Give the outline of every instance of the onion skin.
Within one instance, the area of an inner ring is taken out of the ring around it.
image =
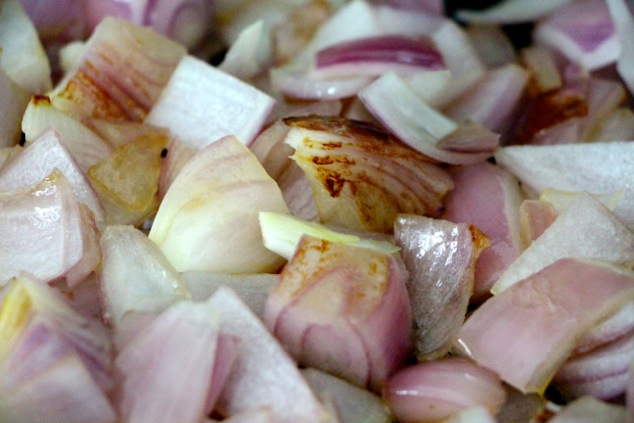
[[[271,290],[265,306],[264,321],[267,326],[299,363],[332,373],[360,386],[366,386],[375,391],[379,390],[389,375],[402,366],[411,348],[411,312],[405,284],[406,272],[402,264],[393,256],[371,250],[304,236],[300,242],[293,257],[282,271],[279,282]]]
[[[383,397],[387,401],[398,421],[404,423],[419,423],[436,422],[449,417],[454,414],[476,406],[483,406],[493,413],[497,412],[502,406],[506,395],[500,379],[494,372],[481,367],[467,359],[459,358],[451,358],[417,364],[403,369],[390,378],[383,391]]]

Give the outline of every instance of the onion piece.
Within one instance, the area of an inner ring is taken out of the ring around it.
[[[376,118],[401,140],[414,149],[434,159],[451,164],[466,164],[484,160],[492,154],[490,152],[478,153],[462,153],[444,150],[436,145],[437,141],[457,130],[459,126],[453,121],[430,107],[410,89],[405,81],[393,72],[382,76],[360,92],[359,97],[365,105]]]
[[[167,128],[174,134],[178,134],[180,140],[196,151],[225,136],[233,135],[245,145],[249,145],[263,126],[274,105],[274,99],[257,89],[224,72],[192,56],[186,56],[179,62],[157,101],[144,122]]]
[[[424,214],[437,216],[442,206],[442,198],[453,186],[453,182],[445,170],[428,162],[425,157],[398,143],[377,127],[365,123],[339,118],[311,117],[306,118],[286,119],[286,123],[292,127],[285,142],[297,148],[293,158],[306,174],[310,181],[321,223],[343,226],[357,231],[391,232],[396,214],[401,213]]]
[[[634,328],[634,302],[630,302],[603,322],[599,324],[580,339],[572,355],[574,355],[587,352],[601,345],[615,340],[625,335]]]
[[[31,98],[23,117],[22,124],[22,131],[24,132],[27,144],[34,141],[45,131],[51,128],[58,132],[81,169],[85,172],[96,163],[110,156],[113,150],[110,145],[87,127],[53,106],[49,98],[44,96],[36,96]]]
[[[539,92],[543,93],[561,88],[563,84],[562,77],[558,68],[554,52],[542,45],[532,45],[521,50],[521,60],[523,65],[529,70]]]
[[[479,80],[477,84],[461,95],[444,109],[447,116],[457,121],[463,121],[468,120],[473,121],[497,133],[504,133],[510,129],[514,115],[518,109],[525,89],[529,80],[529,73],[521,67],[515,64],[509,64],[487,72],[484,77]]]
[[[230,288],[221,287],[208,301],[215,305],[220,312],[222,332],[237,337],[241,342],[241,349],[222,392],[217,409],[225,415],[231,415],[261,407],[268,407],[277,422],[284,423],[316,423],[323,422],[328,415],[302,377],[296,365],[262,323],[237,296]]]
[[[197,153],[180,172],[163,198],[149,235],[150,239],[158,244],[168,259],[179,272],[193,270],[239,273],[274,272],[283,264],[283,259],[267,250],[262,243],[258,217],[260,211],[288,212],[277,184],[268,176],[253,154],[234,137],[227,137],[209,145]]]
[[[48,46],[53,46],[59,43],[64,43],[85,38],[88,35],[86,26],[85,13],[85,2],[79,2],[75,0],[65,0],[62,2],[59,0],[20,0],[22,7],[36,28],[40,38]]]
[[[158,198],[162,201],[167,191],[182,169],[194,155],[195,151],[190,147],[176,138],[173,138],[167,147],[167,153],[161,163],[158,192]],[[160,155],[163,156],[164,149]]]
[[[573,257],[601,260],[630,268],[634,263],[634,234],[602,204],[587,193],[581,193],[577,198],[564,212],[560,214],[544,233],[527,248],[499,277],[490,291],[494,294],[498,294],[518,282],[562,258]]]
[[[87,173],[89,179],[99,196],[107,212],[107,221],[111,224],[121,224],[140,225],[148,218],[154,215],[158,207],[158,199],[157,194],[159,182],[161,159],[161,153],[168,141],[167,137],[162,132],[140,137],[115,149],[112,155],[90,167]]]
[[[147,239],[146,235],[131,226],[108,226],[104,231],[100,241],[103,257],[99,281],[101,294],[103,299],[103,318],[111,324],[116,327],[128,312],[145,312],[158,314],[175,302],[190,298],[188,290],[179,276],[155,244]]]
[[[470,25],[466,27],[466,32],[472,44],[483,64],[489,69],[494,69],[498,67],[505,66],[517,62],[518,56],[517,52],[510,39],[500,26],[496,25]]]
[[[497,162],[515,175],[530,192],[538,193],[547,188],[576,192],[587,191],[593,194],[610,194],[624,190],[623,199],[613,212],[629,226],[634,226],[634,192],[622,174],[634,166],[634,142],[610,142],[608,143],[590,143],[550,146],[517,146],[500,149],[495,156]]]
[[[459,10],[456,15],[459,19],[472,23],[507,24],[526,22],[532,21],[555,12],[560,8],[568,4],[574,3],[576,0],[534,0],[531,2],[526,2],[522,0],[507,0],[481,11]]]
[[[83,56],[72,71],[67,74],[50,95],[51,101],[58,109],[85,120],[100,119],[142,121],[156,101],[179,61],[185,54],[184,47],[173,42],[149,29],[139,27],[123,20],[106,17],[95,30],[89,39]]]
[[[18,276],[23,272],[29,272],[36,278],[44,282],[54,282],[65,276],[77,265],[86,266],[84,274],[77,274],[68,282],[77,283],[99,264],[99,255],[89,254],[91,247],[89,232],[96,233],[95,223],[81,213],[81,205],[77,203],[67,180],[59,171],[55,170],[39,184],[14,191],[5,191],[0,193],[0,204],[3,212],[0,216],[0,249],[3,253],[0,257],[0,286],[4,286],[12,277]],[[46,239],[48,243],[42,244],[41,239]]]
[[[616,423],[626,421],[626,411],[624,407],[617,405],[604,402],[591,396],[584,396],[570,403],[553,416],[549,421],[553,423]]]
[[[117,401],[122,418],[130,422],[144,422],[161,420],[200,423],[206,409],[208,394],[212,378],[219,328],[219,320],[218,312],[213,304],[180,301],[165,310],[145,327],[143,331],[134,336],[116,356],[115,365],[121,379],[117,394]]]
[[[29,96],[10,79],[4,70],[0,67],[0,97],[4,99],[0,104],[0,147],[10,147],[17,144],[21,138],[20,124],[25,110],[29,102]]]
[[[310,73],[310,77],[319,79],[323,78],[365,75],[378,76],[387,72],[392,71],[402,74],[410,74],[422,70],[440,70],[445,68],[443,58],[428,37],[415,39],[407,37],[394,35],[384,35],[375,37],[357,39],[330,46],[317,52],[315,69]]]
[[[52,89],[51,70],[48,58],[38,36],[36,29],[18,0],[4,0],[0,9],[0,49],[2,53],[0,60],[0,66],[11,80],[29,95],[43,94]]]
[[[499,377],[492,372],[464,358],[451,358],[421,363],[405,368],[390,378],[384,390],[384,398],[390,406],[399,422],[408,423],[436,422],[448,418],[457,413],[471,408],[475,406],[482,406],[492,413],[500,409],[505,399],[505,392]]]
[[[459,95],[472,86],[486,74],[486,68],[473,46],[466,32],[457,24],[452,21],[446,20],[432,35],[432,39],[443,58],[447,68],[452,73],[452,83],[448,86],[437,107],[443,107],[456,99]]]
[[[520,227],[518,211],[522,197],[517,179],[509,172],[488,162],[483,162],[458,168],[453,175],[456,188],[447,196],[443,218],[456,223],[465,223],[475,225],[490,241],[490,245],[482,251],[478,258],[475,273],[473,299],[479,301],[487,296],[488,292],[499,276],[522,252],[523,246],[520,237]]]
[[[553,383],[568,401],[585,395],[591,395],[598,399],[611,400],[619,397],[625,392],[628,375],[628,369],[634,355],[634,331],[613,341],[607,342],[595,349],[582,354],[571,357],[562,365],[553,379]]]
[[[487,301],[470,316],[458,334],[458,346],[469,356],[481,365],[498,373],[503,380],[521,391],[542,393],[561,365],[573,350],[576,342],[584,333],[634,298],[634,272],[629,270],[602,262],[571,259],[561,259],[533,274]]]
[[[629,88],[630,93],[634,93],[634,73],[632,64],[634,63],[634,48],[629,41],[634,37],[634,18],[631,10],[626,1],[620,0],[606,0],[607,5],[614,24],[621,47],[621,51],[617,61],[617,70],[622,79]]]
[[[59,134],[54,129],[48,129],[32,142],[27,144],[22,153],[17,156],[0,169],[0,191],[14,190],[39,183],[56,169],[64,175],[70,184],[74,195],[77,201],[88,206],[94,215],[96,222],[105,222],[105,212],[99,198],[77,162],[73,157]]]
[[[379,392],[383,384],[393,372],[403,365],[410,349],[411,312],[405,284],[406,272],[401,262],[394,256],[360,247],[356,247],[315,238],[304,235],[293,257],[281,272],[279,281],[270,292],[265,305],[264,322],[269,329],[299,363],[329,372],[360,386]]]
[[[398,252],[400,249],[393,244],[385,241],[378,241],[371,239],[365,239],[359,236],[351,234],[338,232],[316,222],[311,222],[289,215],[270,212],[259,212],[259,220],[262,232],[262,236],[265,247],[285,258],[290,261],[303,235],[309,235],[316,238],[358,247],[366,248],[389,254],[393,254]]]
[[[242,80],[247,80],[255,77],[264,72],[271,64],[272,53],[270,43],[267,43],[269,35],[262,20],[259,20],[242,30],[236,41],[232,43],[223,61],[218,67],[222,71],[232,75]]]
[[[470,298],[473,293],[474,276],[476,261],[482,250],[488,246],[488,239],[475,227],[465,224],[459,224],[412,215],[399,215],[394,224],[394,235],[396,243],[401,249],[401,255],[409,274],[406,285],[408,290],[415,326],[414,344],[419,360],[441,357],[447,353],[465,319]]]
[[[444,92],[447,86],[451,81],[451,73],[447,70],[440,70],[438,71],[421,71],[411,75],[404,76],[404,79],[412,90],[426,103],[433,107],[437,107],[441,103]]]
[[[318,213],[311,187],[309,179],[300,167],[296,163],[291,162],[277,179],[278,184],[282,192],[285,201],[292,215],[308,221],[318,221]]]
[[[620,48],[614,25],[607,6],[603,0],[583,0],[566,5],[537,25],[533,34],[537,42],[544,44],[560,52],[571,61],[579,63],[588,70],[595,70],[615,62],[619,56]]]

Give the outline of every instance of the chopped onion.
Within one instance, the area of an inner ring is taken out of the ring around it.
[[[556,49],[571,61],[579,63],[588,70],[594,70],[615,62],[619,56],[620,50],[620,44],[617,38],[615,28],[604,0],[584,0],[574,2],[559,9],[557,13],[550,16],[539,23],[533,33],[536,41]]]
[[[406,272],[399,260],[391,255],[376,251],[315,238],[304,235],[293,257],[283,269],[278,282],[269,293],[265,307],[264,321],[269,329],[301,364],[329,372],[362,387],[368,387],[377,392],[392,373],[403,365],[410,349],[411,312],[405,284]]]
[[[468,360],[461,358],[451,358],[416,364],[406,368],[391,377],[384,390],[384,397],[392,409],[399,422],[410,423],[436,422],[448,418],[457,413],[479,405],[494,413],[500,409],[505,399],[505,392],[499,377],[492,372]]]
[[[394,225],[394,236],[409,274],[407,285],[415,326],[415,334],[414,338],[416,353],[419,359],[429,359],[445,356],[465,318],[470,298],[473,293],[474,273],[477,259],[480,253],[488,244],[488,239],[475,227],[465,224],[459,224],[412,215],[398,215]]]
[[[576,342],[583,334],[631,300],[634,295],[634,271],[600,262],[595,262],[572,259],[562,259],[531,275],[487,301],[470,316],[458,334],[460,348],[478,363],[498,373],[502,379],[521,391],[542,393],[561,365],[573,350]]]

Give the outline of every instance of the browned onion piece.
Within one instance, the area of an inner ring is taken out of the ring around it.
[[[306,174],[311,184],[321,223],[336,224],[363,231],[391,232],[396,214],[403,213],[438,216],[442,209],[442,198],[454,185],[448,173],[439,166],[431,163],[421,154],[397,142],[386,133],[376,127],[366,123],[340,118],[328,118],[312,116],[303,118],[289,118],[284,121],[291,127],[286,142],[297,148],[293,158]]]

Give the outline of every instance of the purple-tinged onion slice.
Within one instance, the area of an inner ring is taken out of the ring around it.
[[[283,269],[278,282],[269,293],[265,307],[264,321],[269,329],[299,363],[329,372],[360,386],[379,392],[383,384],[392,373],[403,365],[411,347],[411,312],[405,284],[406,272],[401,262],[391,255],[367,249],[305,236],[300,242],[293,257]]]
[[[376,37],[357,39],[330,46],[316,53],[316,69],[309,74],[314,78],[325,78],[331,76],[341,77],[348,76],[369,75],[376,76],[391,71],[409,74],[423,70],[440,70],[445,68],[442,56],[428,37],[416,39],[397,35],[385,35]]]
[[[599,322],[613,313],[634,297],[634,271],[602,262],[571,259],[562,259],[519,282],[481,305],[469,318],[458,334],[458,346],[468,355],[481,365],[497,372],[503,380],[523,392],[543,392],[559,368],[573,350],[578,339]]]
[[[408,423],[419,423],[436,422],[447,418],[459,412],[478,406],[482,406],[492,413],[498,412],[504,402],[506,395],[500,379],[495,373],[478,365],[471,361],[463,358],[451,358],[421,363],[405,368],[390,378],[383,391],[384,398],[388,403],[399,422]]]

